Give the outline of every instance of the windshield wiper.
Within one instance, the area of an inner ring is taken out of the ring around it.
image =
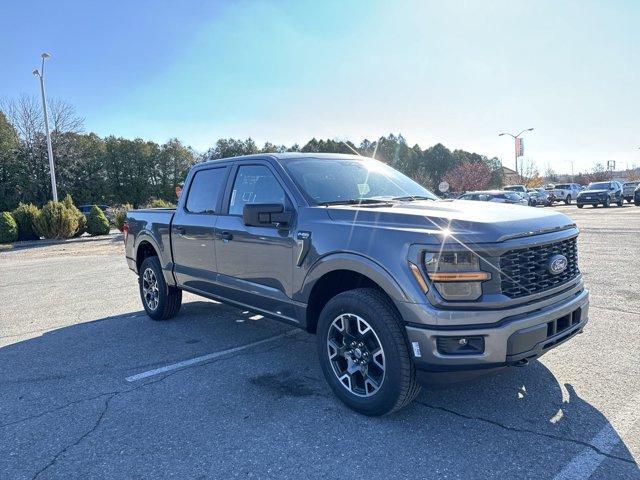
[[[399,201],[407,201],[426,200],[434,200],[433,198],[425,196],[417,196],[407,195],[409,196],[405,196],[393,197],[392,200]]]
[[[372,204],[382,204],[389,203],[389,200],[369,198],[363,198],[361,199],[348,199],[323,202],[318,203],[318,205],[325,206],[346,204],[347,205]]]

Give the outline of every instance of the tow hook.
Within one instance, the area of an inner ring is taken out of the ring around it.
[[[529,360],[527,358],[523,358],[515,363],[514,366],[519,367],[523,367],[528,365],[529,364]]]

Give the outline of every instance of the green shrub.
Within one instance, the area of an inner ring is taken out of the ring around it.
[[[18,207],[11,213],[17,225],[18,231],[18,240],[33,240],[39,238],[36,228],[36,221],[39,214],[39,210],[35,205],[20,203]]]
[[[127,212],[133,208],[132,205],[127,203],[115,209],[114,221],[114,225],[119,231],[123,231],[124,224],[126,220]]]
[[[175,205],[165,200],[161,199],[153,199],[144,207],[147,208],[175,208]]]
[[[87,217],[87,230],[89,234],[93,236],[98,235],[103,235],[108,234],[110,229],[109,222],[104,213],[97,205],[93,205],[89,214]]]
[[[68,210],[70,210],[76,218],[78,223],[77,230],[74,232],[73,237],[78,237],[87,231],[87,220],[84,214],[75,206],[72,198],[70,194],[67,194],[62,202]]]
[[[36,221],[36,230],[39,235],[49,239],[72,238],[78,229],[78,217],[61,202],[57,202],[49,201],[42,209],[39,214]]]
[[[16,223],[13,217],[10,212],[2,212],[0,215],[0,243],[8,243],[16,241],[18,238],[18,228]]]

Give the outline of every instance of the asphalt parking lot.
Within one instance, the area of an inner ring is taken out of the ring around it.
[[[553,207],[573,217],[582,231],[579,243],[581,268],[591,293],[590,322],[585,332],[526,367],[469,383],[425,388],[413,405],[390,417],[368,418],[349,411],[330,393],[317,363],[314,338],[303,332],[291,333],[291,327],[187,294],[180,315],[173,321],[153,322],[141,310],[135,277],[126,267],[119,238],[0,252],[0,478],[452,478],[621,479],[640,478],[640,360],[640,208],[626,205],[622,208]]]

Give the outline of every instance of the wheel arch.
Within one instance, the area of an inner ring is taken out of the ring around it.
[[[163,275],[167,285],[172,286],[176,284],[172,271],[172,265],[171,259],[168,263],[160,254],[165,250],[161,249],[154,237],[150,233],[143,231],[138,234],[136,239],[134,251],[135,255],[136,269],[138,274],[143,261],[150,256],[157,256],[160,262],[163,271]]]
[[[355,254],[348,254],[340,253],[321,258],[311,269],[306,276],[301,292],[302,300],[307,304],[305,321],[307,332],[315,333],[319,316],[323,307],[330,298],[345,291],[363,287],[376,289],[385,295],[396,310],[395,301],[408,301],[407,294],[389,272],[380,265],[369,258]]]

